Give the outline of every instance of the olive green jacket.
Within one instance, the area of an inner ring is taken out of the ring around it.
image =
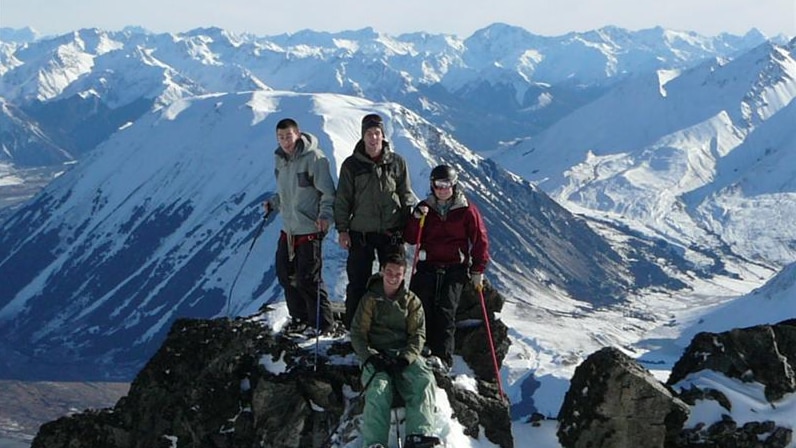
[[[365,153],[364,143],[360,140],[357,144],[352,155],[346,158],[341,166],[334,207],[334,219],[338,232],[352,231],[385,233],[396,230],[402,231],[405,226],[409,215],[417,200],[411,188],[411,183],[406,163],[403,157],[393,152],[386,140],[383,144],[383,153],[380,161],[374,161]]]
[[[418,358],[425,343],[426,333],[425,316],[420,299],[402,284],[395,298],[391,299],[386,297],[384,292],[382,275],[378,272],[368,280],[368,290],[362,298],[352,321],[350,336],[353,347],[363,364],[368,357],[381,351],[393,356],[403,357],[411,364]]]

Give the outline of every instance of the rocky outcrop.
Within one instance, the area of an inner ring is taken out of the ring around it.
[[[87,412],[63,418],[43,425],[33,443],[32,448],[145,448],[178,446],[232,448],[252,447],[295,448],[319,447],[333,432],[337,441],[354,438],[356,417],[361,413],[359,367],[351,346],[345,337],[325,339],[316,364],[313,340],[290,338],[276,334],[258,317],[233,320],[177,320],[166,341],[133,381],[129,393],[111,409]],[[457,387],[448,376],[437,373],[437,382],[447,393],[454,415],[470,436],[477,437],[481,432],[494,443],[504,448],[513,447],[508,404],[500,399],[494,379],[491,355],[486,366],[477,365],[484,358],[477,352],[462,354],[476,373],[485,372],[484,378],[477,378],[477,393]],[[484,331],[475,326],[464,329],[474,346],[488,347]],[[494,321],[493,331],[498,347],[507,347],[505,326]]]
[[[706,369],[717,371],[731,378],[736,378],[745,382],[756,381],[764,385],[766,398],[771,402],[779,400],[786,394],[796,392],[796,318],[773,325],[763,325],[741,329],[736,329],[717,334],[703,332],[696,335],[682,357],[673,368],[668,384],[674,384],[684,379],[688,374]]]
[[[786,448],[792,443],[792,429],[778,426],[772,421],[737,423],[731,418],[732,402],[721,390],[677,384],[691,374],[707,369],[749,382],[754,381],[765,385],[765,396],[772,404],[786,393],[793,392],[793,365],[796,346],[795,319],[777,324],[732,330],[721,334],[702,333],[696,336],[674,368],[667,385],[663,385],[635,361],[614,348],[604,348],[589,356],[576,370],[558,416],[559,422],[558,437],[563,448],[623,448],[627,447],[664,448]],[[695,422],[688,418],[690,409],[700,401],[713,401],[727,412],[719,421]]]
[[[763,385],[765,398],[773,404],[787,394],[796,391],[794,372],[796,365],[796,318],[773,325],[763,325],[717,333],[700,333],[696,335],[680,360],[675,364],[667,384],[675,387],[693,374],[706,369],[722,373],[726,377],[739,379],[744,382],[755,382]],[[793,439],[792,428],[779,427],[772,421],[753,421],[740,424],[731,418],[732,403],[723,392],[712,388],[701,388],[691,385],[682,387],[678,395],[691,406],[696,405],[698,401],[714,401],[727,412],[716,422],[698,422],[682,430],[673,446],[680,448],[726,447],[745,448],[782,448],[790,446]]]
[[[676,397],[650,374],[631,358],[614,348],[604,348],[590,356],[576,369],[559,414],[559,428],[557,433],[562,446],[569,448],[626,447],[663,447],[666,440],[675,438],[688,416],[688,406]]]

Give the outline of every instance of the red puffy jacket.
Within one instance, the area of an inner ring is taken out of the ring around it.
[[[464,195],[457,191],[449,210],[444,214],[440,213],[440,207],[435,197],[431,195],[419,204],[429,206],[429,212],[425,220],[421,236],[420,249],[426,252],[425,261],[433,265],[471,264],[470,271],[480,273],[484,271],[489,260],[487,232],[480,213],[474,204],[468,202]],[[404,238],[408,244],[417,244],[420,220],[412,215],[407,224],[404,234]]]

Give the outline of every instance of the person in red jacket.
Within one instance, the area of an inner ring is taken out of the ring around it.
[[[415,208],[405,230],[404,237],[407,243],[416,245],[416,250],[420,251],[416,271],[411,277],[410,290],[418,296],[423,304],[427,323],[427,340],[431,355],[440,358],[447,371],[452,367],[454,346],[455,322],[456,313],[464,286],[470,280],[476,288],[482,288],[484,271],[489,260],[489,247],[486,229],[479,211],[473,203],[469,202],[458,185],[458,176],[455,169],[446,165],[439,165],[430,172],[431,194]],[[424,215],[423,226],[421,230],[421,219]]]

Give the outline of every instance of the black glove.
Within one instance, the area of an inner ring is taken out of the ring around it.
[[[370,356],[365,360],[365,365],[369,364],[373,367],[375,371],[382,371],[387,372],[391,359],[384,354],[378,353]]]
[[[389,232],[389,237],[390,245],[394,246],[398,246],[403,244],[404,240],[403,241],[402,231],[398,230],[390,233]]]
[[[394,358],[390,358],[389,357],[390,361],[387,367],[387,372],[391,375],[397,375],[401,373],[407,366],[408,368],[409,363],[407,359],[403,357],[396,357]]]

